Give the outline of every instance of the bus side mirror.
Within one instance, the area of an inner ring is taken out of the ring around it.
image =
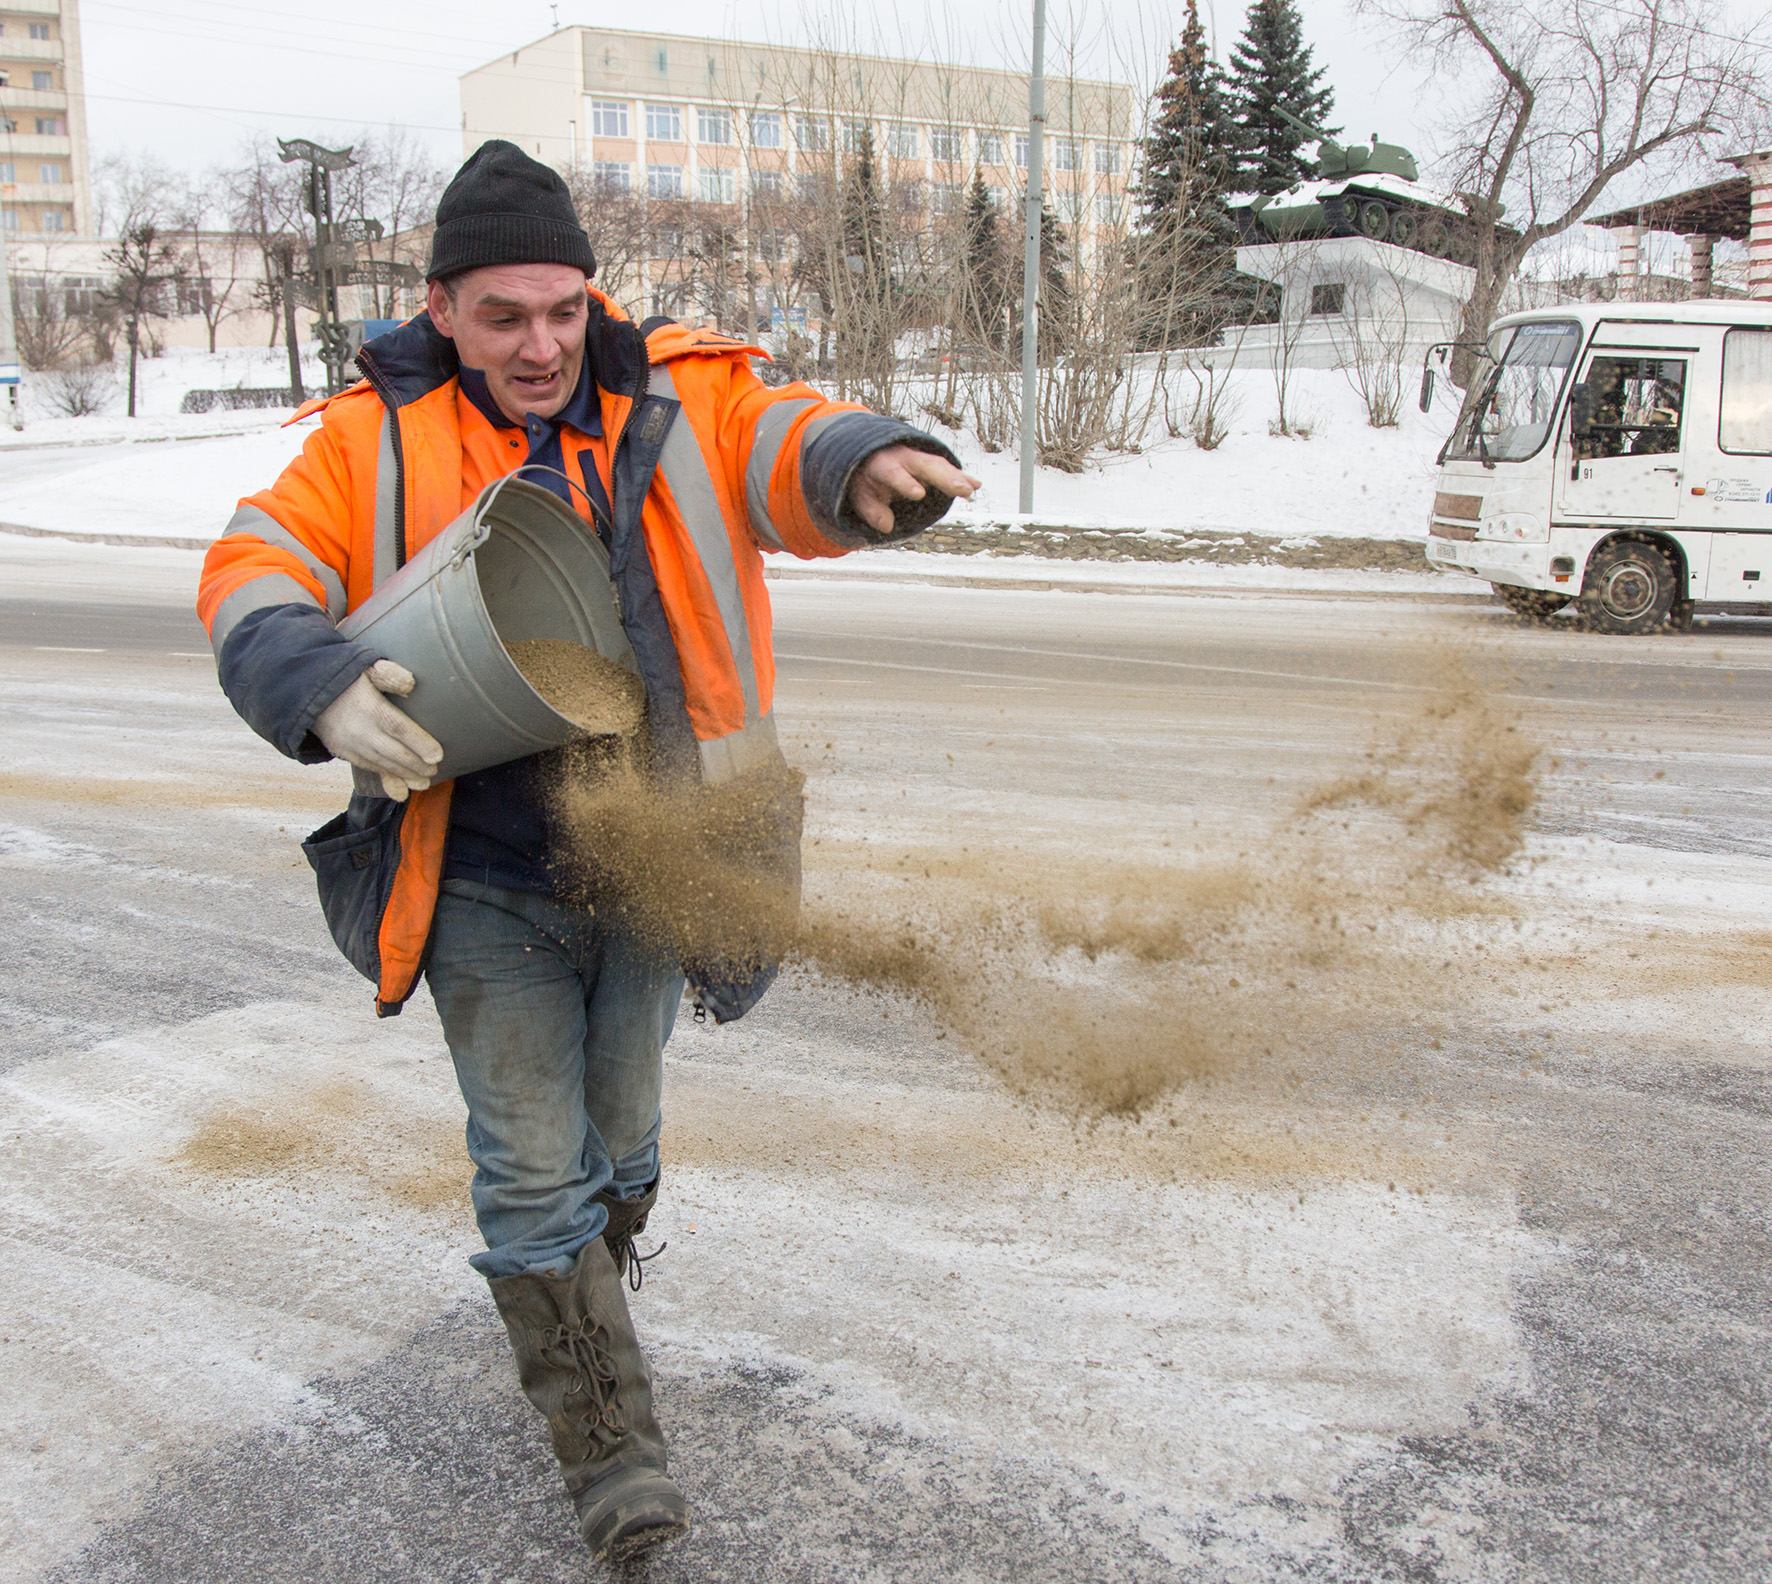
[[[1424,366],[1421,380],[1419,400],[1419,410],[1424,413],[1430,412],[1435,386],[1435,370],[1430,366]]]

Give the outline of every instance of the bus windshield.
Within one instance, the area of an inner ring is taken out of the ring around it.
[[[1491,351],[1497,360],[1478,396],[1450,440],[1445,455],[1447,459],[1513,463],[1534,456],[1549,435],[1564,381],[1580,347],[1580,327],[1573,321],[1532,322],[1501,333]]]

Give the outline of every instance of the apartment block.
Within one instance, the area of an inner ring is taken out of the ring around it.
[[[0,224],[15,238],[92,234],[93,216],[87,145],[77,0],[0,0],[0,119]]]
[[[574,25],[511,52],[462,76],[461,98],[464,153],[495,136],[510,139],[552,166],[586,172],[611,191],[744,209],[753,194],[816,201],[818,176],[838,171],[870,141],[884,186],[935,214],[953,206],[978,173],[1004,208],[1021,201],[1028,162],[1027,75],[868,54],[837,47],[811,49]],[[1099,228],[1123,225],[1138,105],[1131,87],[1106,81],[1048,78],[1044,185],[1054,209],[1086,246]]]

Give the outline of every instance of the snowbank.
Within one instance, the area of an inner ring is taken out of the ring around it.
[[[1280,437],[1268,432],[1276,407],[1272,375],[1253,369],[1230,374],[1230,433],[1217,450],[1202,452],[1189,439],[1164,439],[1137,454],[1109,454],[1080,475],[1041,469],[1031,517],[1017,517],[1018,465],[1014,452],[985,453],[971,433],[936,428],[986,484],[978,498],[957,508],[952,519],[959,526],[1026,522],[1063,527],[1180,528],[1294,538],[1302,535],[1424,539],[1438,449],[1448,409],[1424,417],[1408,404],[1399,428],[1376,431],[1367,424],[1360,399],[1339,371],[1300,371],[1293,374],[1288,409],[1310,438]],[[220,353],[174,352],[142,364],[141,417],[132,422],[111,412],[93,418],[32,421],[22,433],[0,432],[0,523],[61,533],[205,539],[219,534],[239,497],[268,484],[300,446],[306,425],[283,430],[284,413],[176,414],[188,388],[275,383],[281,372],[278,356],[258,348]],[[72,449],[66,466],[31,452],[45,445],[116,444],[132,445],[84,465]],[[990,571],[972,557],[966,576],[1027,576],[1028,559],[1016,557],[1011,571]],[[1141,567],[1135,582],[1171,581]],[[1197,567],[1185,579],[1199,585]]]

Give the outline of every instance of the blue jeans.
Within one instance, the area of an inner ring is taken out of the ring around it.
[[[619,1198],[637,1197],[658,1174],[663,1051],[672,1031],[685,980],[677,964],[660,961],[624,930],[545,895],[452,879],[443,881],[427,975],[469,1114],[465,1142],[475,1166],[471,1200],[487,1250],[470,1261],[487,1278],[541,1271],[563,1274],[608,1220],[595,1195],[611,1187]]]

